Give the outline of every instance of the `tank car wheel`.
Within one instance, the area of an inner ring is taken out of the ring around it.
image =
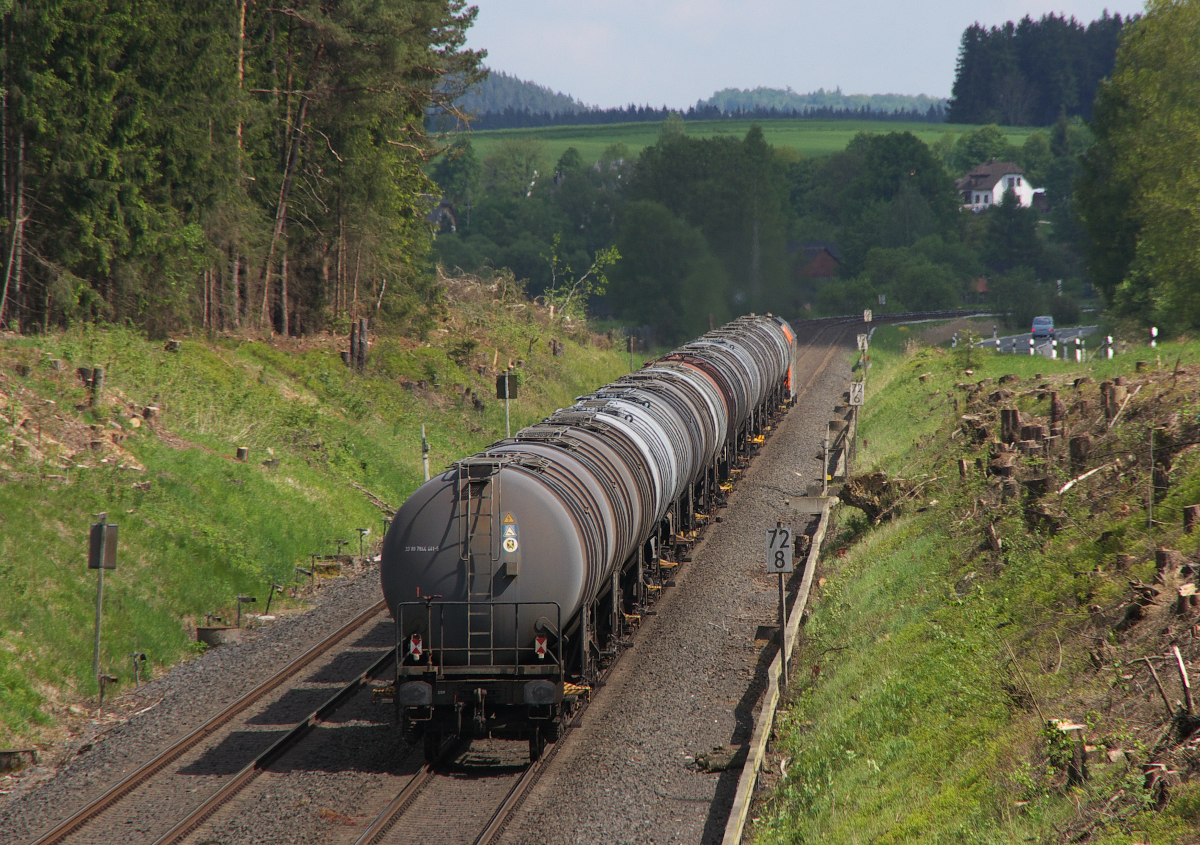
[[[441,746],[441,733],[437,731],[427,731],[424,735],[424,757],[427,763],[433,763],[437,760]]]
[[[545,737],[540,727],[535,727],[529,738],[529,757],[531,762],[535,762],[540,759],[544,751],[546,743]]]

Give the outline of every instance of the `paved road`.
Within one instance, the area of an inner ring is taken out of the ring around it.
[[[978,348],[994,349],[998,346],[1003,354],[1029,354],[1031,334],[1027,332],[1019,334],[983,340],[975,344]],[[1090,326],[1056,328],[1057,356],[1061,358],[1065,348],[1069,357],[1074,358],[1075,338],[1086,338],[1097,331],[1098,326]],[[1055,350],[1055,346],[1050,339],[1038,338],[1035,345],[1035,352],[1049,359]],[[1093,349],[1098,348],[1093,344]]]

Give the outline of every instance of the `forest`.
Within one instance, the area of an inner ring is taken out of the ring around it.
[[[946,120],[952,123],[1050,126],[1061,116],[1090,118],[1093,100],[1101,80],[1110,74],[1123,27],[1131,20],[1104,12],[1103,16],[1085,26],[1074,19],[1049,13],[1036,21],[1027,16],[1021,20],[987,28],[977,23],[969,27],[962,36],[954,83]]]
[[[206,4],[169,0],[133,3],[122,0],[10,0],[0,19],[4,47],[0,59],[5,94],[0,129],[0,253],[4,268],[0,294],[0,323],[20,331],[45,330],[81,319],[136,325],[158,336],[184,326],[297,334],[345,322],[353,315],[384,314],[398,320],[421,320],[432,295],[426,266],[431,185],[421,167],[437,151],[423,124],[430,109],[454,110],[454,100],[482,76],[483,53],[463,48],[476,11],[461,0],[349,0],[335,4],[301,0],[283,9],[246,0]]]
[[[946,101],[921,95],[844,95],[840,89],[799,94],[791,89],[756,88],[744,90],[733,88],[722,90],[684,110],[633,104],[609,108],[589,107],[568,96],[506,74],[494,73],[467,92],[455,105],[472,115],[472,129],[479,130],[610,124],[664,121],[675,110],[687,121],[740,120],[828,119],[939,123],[945,121]],[[454,115],[432,115],[429,126],[448,130],[457,128]]]

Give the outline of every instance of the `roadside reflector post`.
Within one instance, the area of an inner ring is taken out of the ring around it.
[[[790,527],[785,527],[777,521],[776,528],[766,530],[767,571],[778,574],[779,608],[779,642],[781,666],[779,684],[781,689],[786,688],[788,675],[786,642],[787,620],[785,582],[785,577],[793,572],[794,533]]]
[[[93,667],[93,677],[100,677],[100,652],[104,574],[105,569],[116,569],[118,525],[107,523],[107,512],[94,514],[98,521],[90,526],[88,568],[98,571],[95,625]]]

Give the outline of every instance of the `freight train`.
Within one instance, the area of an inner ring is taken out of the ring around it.
[[[734,321],[577,400],[575,404],[455,464],[414,492],[397,513],[384,540],[381,561],[382,588],[396,625],[397,658],[394,700],[410,741],[421,742],[431,762],[449,736],[493,735],[528,739],[531,759],[537,759],[622,645],[624,638],[685,556],[697,529],[725,501],[722,487],[762,439],[765,429],[794,402],[796,342],[792,328],[779,317],[750,315]]]

